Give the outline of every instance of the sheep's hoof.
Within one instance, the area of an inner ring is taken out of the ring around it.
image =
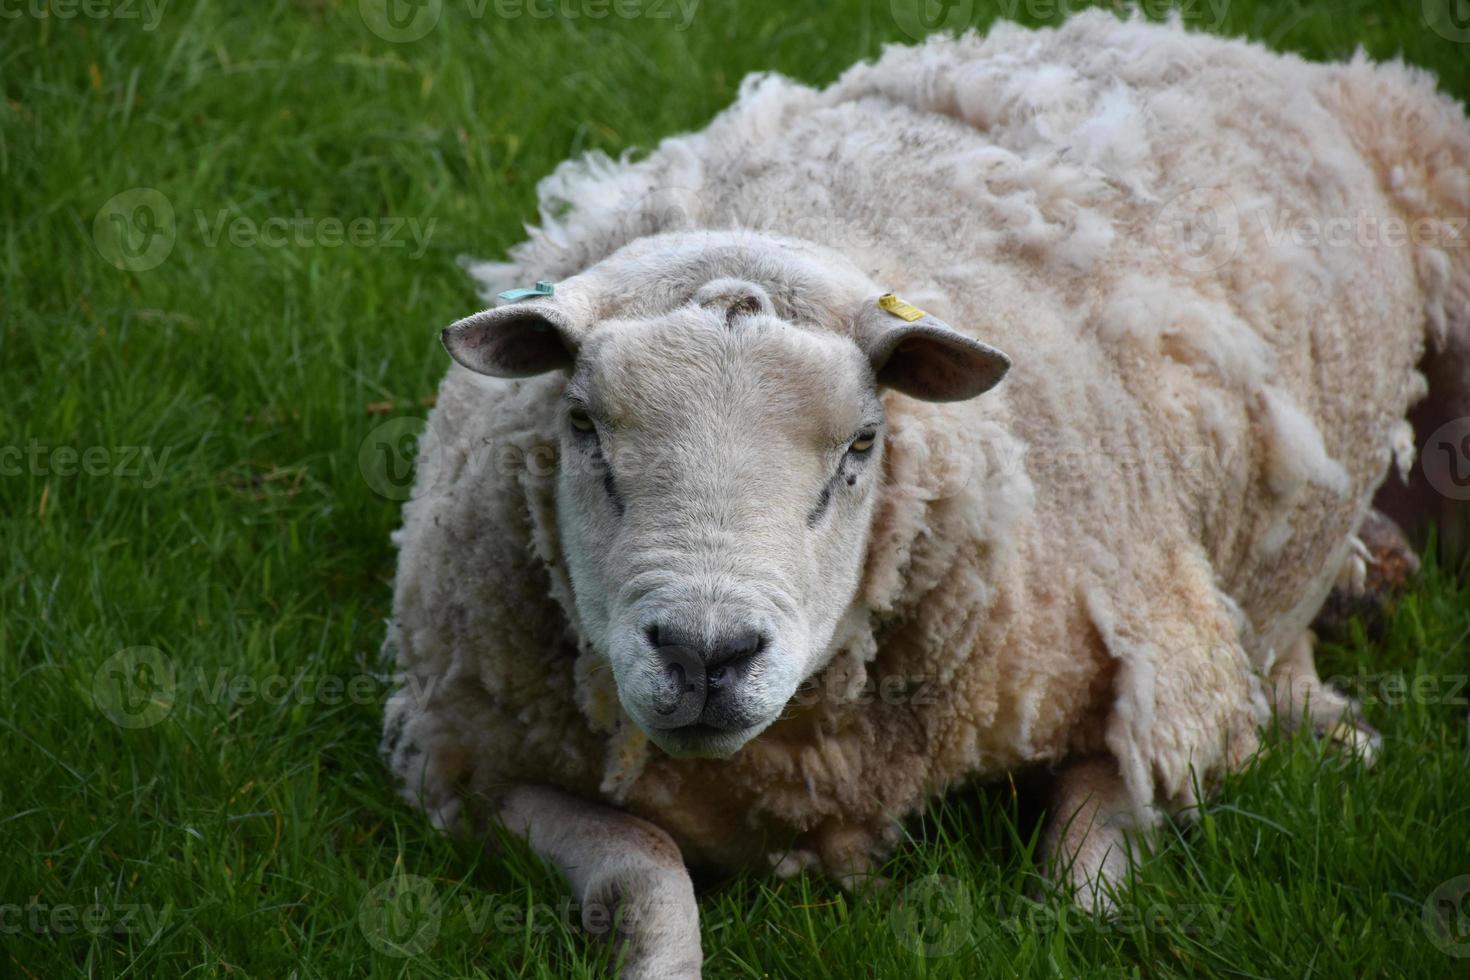
[[[806,873],[810,869],[820,867],[820,859],[814,850],[793,848],[787,851],[770,853],[768,857],[773,875],[780,880],[788,880]]]
[[[692,894],[657,869],[635,869],[593,876],[583,896],[583,926],[591,934],[610,940],[621,963],[620,980],[701,980],[702,956],[698,934],[697,911]]]
[[[1382,735],[1361,719],[1344,718],[1332,726],[1314,731],[1317,738],[1328,740],[1330,750],[1347,757],[1359,759],[1365,767],[1373,765],[1382,749]]]
[[[772,869],[772,873],[778,880],[788,880],[812,871],[828,870],[831,879],[845,891],[851,893],[862,891],[880,895],[889,891],[892,884],[891,880],[870,870],[832,871],[824,868],[821,858],[815,851],[806,849],[793,849],[782,852],[772,852],[767,857]]]
[[[1326,634],[1342,634],[1351,620],[1360,619],[1373,633],[1381,628],[1396,599],[1407,587],[1419,570],[1420,561],[1401,529],[1389,517],[1371,509],[1365,516],[1357,532],[1357,546],[1345,563],[1337,582],[1313,625],[1315,631]]]

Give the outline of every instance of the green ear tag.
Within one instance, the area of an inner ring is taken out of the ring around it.
[[[536,282],[533,288],[517,288],[504,291],[498,294],[499,299],[512,302],[539,296],[549,296],[554,294],[554,285],[550,281],[542,280]]]

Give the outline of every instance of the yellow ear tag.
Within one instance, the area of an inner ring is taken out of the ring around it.
[[[927,315],[924,311],[909,303],[892,293],[886,293],[879,297],[878,302],[880,308],[909,322],[913,322]]]

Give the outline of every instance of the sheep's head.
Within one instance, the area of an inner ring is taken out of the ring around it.
[[[558,526],[583,632],[612,665],[621,702],[632,719],[663,749],[677,755],[730,755],[776,719],[801,683],[826,663],[835,628],[855,597],[884,456],[885,417],[879,394],[885,387],[926,400],[966,400],[995,385],[1010,365],[1005,356],[926,315],[912,321],[881,308],[878,288],[837,255],[800,243],[746,235],[688,234],[643,240],[542,296],[473,315],[445,330],[444,342],[456,361],[474,371],[503,378],[562,371],[568,379],[558,405],[561,446],[557,493]]]

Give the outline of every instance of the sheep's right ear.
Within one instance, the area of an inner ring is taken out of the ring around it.
[[[1008,355],[980,341],[957,332],[946,323],[889,293],[865,304],[856,322],[857,340],[869,358],[877,384],[927,402],[951,402],[971,399],[997,385],[1012,364]]]
[[[577,353],[580,332],[563,311],[548,303],[522,302],[489,309],[457,321],[441,332],[442,343],[455,361],[475,372],[499,378],[524,378],[571,366]]]

